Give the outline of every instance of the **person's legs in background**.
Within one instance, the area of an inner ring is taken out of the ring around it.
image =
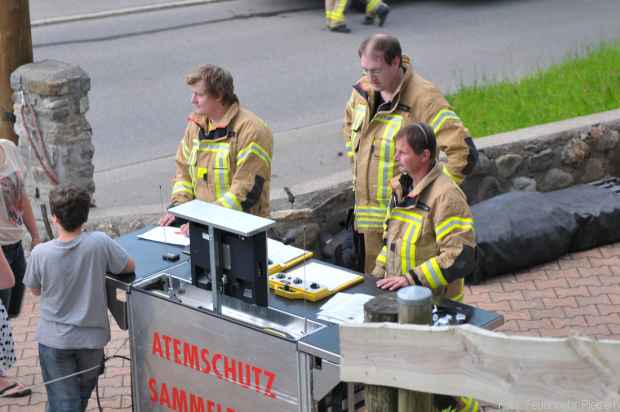
[[[384,24],[386,19],[390,11],[389,7],[386,3],[381,0],[367,0],[366,9],[366,15],[363,24],[368,25],[374,24],[375,16],[378,20],[378,23],[381,28]]]
[[[0,299],[4,305],[8,313],[9,318],[17,317],[20,311],[25,289],[23,283],[23,279],[26,268],[26,262],[21,241],[16,243],[8,245],[2,246],[3,251],[8,262],[15,276],[15,285],[13,288],[0,290]]]
[[[375,267],[376,263],[376,259],[381,250],[383,243],[383,234],[380,232],[364,232],[364,245],[365,255],[364,272],[367,274],[373,273],[372,272]]]
[[[325,0],[325,10],[327,26],[329,30],[334,32],[349,33],[350,29],[346,26],[345,11],[347,6],[348,0]]]

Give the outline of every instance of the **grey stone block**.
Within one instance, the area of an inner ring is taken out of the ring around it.
[[[523,157],[517,154],[510,153],[505,155],[498,157],[495,162],[498,176],[504,178],[508,178],[514,175],[522,163],[523,161]]]
[[[580,181],[585,183],[594,181],[603,178],[606,174],[605,167],[605,163],[600,159],[596,158],[592,158],[587,160],[584,169],[584,173],[580,175]]]
[[[535,154],[528,159],[528,169],[532,172],[540,172],[549,170],[553,163],[554,157],[553,149],[547,148]]]
[[[472,175],[476,176],[488,174],[492,172],[493,167],[493,163],[483,151],[479,152],[479,157],[478,162],[472,172]]]
[[[554,168],[546,173],[540,186],[540,189],[545,192],[550,191],[561,189],[573,185],[574,179],[572,175],[560,169]]]
[[[572,138],[566,145],[563,149],[561,155],[561,160],[563,164],[575,167],[581,165],[590,154],[590,147],[583,139],[579,138]]]
[[[607,129],[605,133],[602,134],[599,138],[594,140],[594,146],[595,150],[605,152],[603,151],[608,151],[617,147],[620,140],[620,133],[616,130],[611,130]]]
[[[477,199],[480,201],[490,198],[502,193],[501,185],[497,178],[492,176],[488,176],[483,178],[479,186],[478,190]]]
[[[517,177],[512,180],[512,186],[515,191],[530,191],[535,192],[537,189],[537,185],[536,180],[526,177]]]
[[[44,61],[32,63],[21,66],[11,74],[11,83],[13,90],[26,90],[32,93],[47,96],[60,96],[68,93],[73,89],[81,90],[83,79],[88,79],[86,72],[77,66],[54,60],[44,60]]]

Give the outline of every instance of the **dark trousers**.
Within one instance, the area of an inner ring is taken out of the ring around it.
[[[25,289],[23,282],[23,280],[26,268],[26,261],[24,256],[24,252],[21,241],[16,243],[2,246],[2,249],[9,264],[15,276],[15,285],[13,288],[0,290],[0,298],[6,309],[10,318],[18,316],[20,311]]]

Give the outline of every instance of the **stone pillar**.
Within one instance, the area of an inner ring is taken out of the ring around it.
[[[48,193],[57,183],[73,183],[86,189],[93,195],[95,190],[93,157],[92,129],[85,116],[89,106],[87,93],[90,89],[90,79],[86,72],[77,66],[53,60],[47,60],[21,66],[11,74],[10,82],[13,90],[14,112],[16,116],[15,131],[19,138],[19,146],[28,168],[27,190],[32,202],[35,215],[40,220],[40,204],[48,205]]]

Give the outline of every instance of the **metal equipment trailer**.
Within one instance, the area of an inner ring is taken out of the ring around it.
[[[136,261],[136,273],[132,275],[107,275],[108,306],[121,327],[129,330],[133,405],[134,411],[239,412],[269,411],[274,412],[296,412],[354,410],[352,390],[343,406],[342,396],[335,396],[334,389],[341,388],[339,376],[339,325],[316,318],[321,303],[285,299],[268,292],[262,242],[272,221],[194,201],[170,210],[191,222],[192,257],[182,253],[181,247],[141,240],[135,237],[147,229],[123,236],[118,241]],[[500,315],[474,308],[469,322],[488,329],[495,328],[504,321]],[[377,295],[384,292],[376,288],[373,278],[365,277],[364,282],[350,288],[347,292]],[[233,273],[236,262],[250,263],[242,272]],[[264,304],[260,302],[262,294],[268,294]]]

